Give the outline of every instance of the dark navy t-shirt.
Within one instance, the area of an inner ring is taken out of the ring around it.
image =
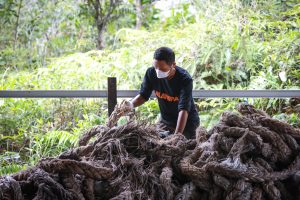
[[[180,110],[187,110],[189,113],[185,130],[194,129],[198,126],[200,122],[198,113],[196,109],[192,95],[193,81],[189,73],[184,69],[180,67],[176,66],[176,71],[174,76],[171,80],[157,78],[156,72],[154,67],[148,68],[144,77],[144,79],[141,85],[140,94],[145,100],[149,99],[153,90],[157,98],[161,114],[161,121],[175,128],[177,124],[178,115]]]

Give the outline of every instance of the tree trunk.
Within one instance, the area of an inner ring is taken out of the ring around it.
[[[120,3],[119,0],[110,0],[108,5],[105,3],[108,3],[101,0],[89,0],[88,2],[89,6],[93,8],[95,12],[94,17],[94,18],[96,25],[98,34],[97,35],[97,39],[96,43],[97,49],[102,49],[105,47],[104,32],[109,21],[112,17],[112,15],[115,9],[118,5]],[[101,3],[102,1],[102,5]]]
[[[22,6],[22,4],[23,0],[20,0],[18,9],[17,14],[16,18],[17,17],[15,28],[14,35],[14,51],[16,48],[18,36],[19,20],[20,18],[20,13]]]
[[[142,25],[142,4],[141,0],[135,0],[136,4],[136,29],[140,29]]]
[[[97,22],[97,29],[98,33],[97,38],[97,49],[101,50],[102,49],[105,47],[104,36],[105,26],[102,24],[98,24]]]

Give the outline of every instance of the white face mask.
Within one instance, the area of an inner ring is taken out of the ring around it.
[[[158,69],[155,69],[156,73],[158,78],[164,78],[168,77],[170,70],[166,72],[164,72]]]

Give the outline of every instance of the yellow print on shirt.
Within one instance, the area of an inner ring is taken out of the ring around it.
[[[174,102],[179,101],[179,97],[175,96],[176,97],[170,96],[168,94],[157,91],[155,91],[156,96],[160,98],[164,99],[170,102]]]

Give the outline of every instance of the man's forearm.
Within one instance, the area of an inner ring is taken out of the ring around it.
[[[185,110],[180,110],[179,114],[178,115],[177,125],[176,128],[175,133],[183,133],[183,132],[185,128],[188,116],[188,112]]]
[[[134,107],[137,107],[141,105],[147,101],[139,94],[140,95],[138,95],[131,100],[132,103]]]

